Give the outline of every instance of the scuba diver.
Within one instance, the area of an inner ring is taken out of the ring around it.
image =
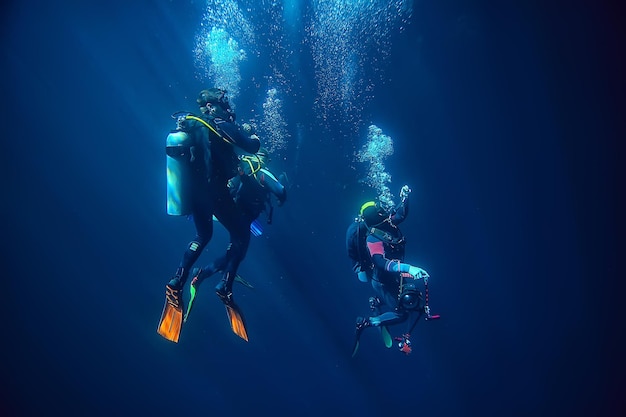
[[[222,270],[222,285],[215,290],[225,305],[232,329],[238,336],[248,340],[243,317],[233,299],[230,290],[240,262],[245,254],[250,236],[246,223],[231,197],[228,182],[238,171],[237,147],[248,153],[256,153],[261,146],[258,137],[246,136],[235,123],[235,114],[231,107],[225,90],[217,88],[200,91],[197,101],[202,115],[197,116],[187,112],[179,112],[171,116],[177,120],[177,128],[169,134],[166,140],[167,166],[167,213],[173,215],[192,216],[197,235],[188,245],[174,275],[166,285],[166,301],[157,331],[163,337],[174,342],[178,342],[183,320],[183,307],[182,290],[189,276],[190,270],[212,237],[214,215],[230,233],[230,243]]]
[[[240,161],[238,175],[229,180],[228,185],[233,199],[241,215],[239,219],[243,221],[246,227],[252,230],[252,224],[260,215],[263,211],[267,211],[267,223],[272,224],[273,209],[271,196],[274,195],[278,201],[279,206],[283,205],[287,197],[287,190],[284,184],[284,174],[280,175],[281,180],[277,179],[273,173],[265,167],[270,157],[264,147],[254,154],[240,155]],[[190,285],[190,298],[183,321],[187,320],[200,285],[205,279],[224,269],[228,258],[227,254],[218,258],[212,263],[196,271]],[[253,288],[250,284],[237,275],[233,278],[248,287]],[[250,125],[245,124],[241,126],[244,132],[253,132]],[[223,288],[227,283],[223,280],[218,284],[218,288]],[[232,281],[227,291],[232,293]]]
[[[398,225],[408,216],[410,188],[406,185],[401,188],[400,194],[401,202],[393,209],[389,211],[383,208],[379,202],[370,201],[362,205],[358,221],[362,221],[367,228],[365,239],[368,259],[364,259],[354,271],[360,273],[359,279],[363,281],[363,274],[366,273],[377,296],[369,298],[370,308],[375,315],[368,317],[357,317],[354,346],[352,356],[357,352],[362,331],[368,327],[378,327],[381,331],[387,347],[391,347],[393,342],[387,330],[387,326],[405,322],[409,317],[411,312],[423,312],[421,293],[417,290],[415,282],[422,278],[426,284],[429,274],[421,268],[403,262],[405,250],[405,239]],[[364,268],[365,265],[372,265],[369,270]]]

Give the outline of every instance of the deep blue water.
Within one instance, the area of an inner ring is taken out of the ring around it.
[[[247,317],[251,342],[242,342],[229,329],[223,307],[206,283],[179,344],[167,343],[154,332],[162,307],[164,286],[194,233],[191,221],[165,215],[164,139],[172,125],[170,114],[180,109],[195,110],[195,94],[208,83],[198,77],[192,51],[204,8],[202,2],[116,2],[97,5],[23,1],[2,6],[3,184],[4,317],[2,416],[55,415],[227,415],[470,416],[619,415],[624,412],[624,326],[619,305],[618,237],[623,238],[618,181],[619,141],[624,139],[624,85],[616,11],[572,4],[566,9],[525,6],[486,7],[482,2],[415,2],[409,24],[390,33],[388,55],[359,120],[349,127],[334,118],[320,121],[309,43],[303,42],[290,67],[282,68],[293,91],[283,98],[292,141],[275,165],[292,177],[288,203],[274,211],[274,222],[253,242],[239,272],[256,286],[254,290],[236,287],[237,298]],[[361,181],[364,174],[352,161],[369,123],[375,123],[394,139],[395,153],[386,161],[395,194],[405,182],[413,188],[411,214],[402,227],[408,239],[407,260],[430,271],[431,306],[443,319],[416,326],[411,356],[385,349],[375,332],[364,333],[358,357],[349,358],[355,316],[366,313],[370,289],[353,277],[344,248],[344,231],[363,202],[375,196]],[[271,45],[269,41],[242,71],[239,116],[258,108],[265,93]],[[219,226],[199,265],[223,250],[227,236]],[[300,146],[295,145],[296,125],[304,126]],[[250,17],[262,27],[262,13]]]

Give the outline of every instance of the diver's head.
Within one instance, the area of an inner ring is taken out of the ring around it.
[[[224,106],[230,108],[228,97],[226,95],[227,91],[219,88],[211,88],[200,91],[197,102],[201,108],[206,107],[207,104]]]
[[[369,201],[362,205],[360,211],[360,215],[363,219],[365,223],[368,227],[374,227],[378,226],[384,222],[388,219],[390,214],[383,208],[379,202]]]
[[[256,127],[254,124],[248,123],[244,123],[241,125],[241,129],[246,136],[249,136],[256,135]]]
[[[200,91],[197,101],[203,114],[213,117],[221,118],[234,123],[236,116],[230,105],[228,97],[226,95],[227,91],[219,88],[212,88]]]

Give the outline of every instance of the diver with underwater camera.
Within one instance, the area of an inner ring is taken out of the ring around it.
[[[354,269],[361,281],[370,281],[376,295],[368,300],[373,316],[357,318],[352,356],[356,356],[359,346],[360,336],[365,328],[376,327],[380,329],[385,345],[390,348],[393,342],[388,330],[389,326],[405,322],[417,312],[417,318],[401,338],[395,338],[401,351],[410,354],[410,333],[425,313],[427,319],[435,319],[440,317],[431,315],[428,303],[428,281],[429,275],[424,269],[404,262],[406,240],[399,227],[408,214],[410,189],[406,184],[400,191],[401,202],[394,208],[388,210],[381,202],[369,201],[362,205],[359,215],[355,221],[358,225],[351,225],[348,230],[349,253],[359,252],[362,256],[355,263]],[[357,239],[364,240],[364,250],[350,250],[350,245],[355,246]],[[421,279],[425,282],[425,299],[417,287],[416,282]],[[359,230],[358,239],[350,237],[351,230]]]

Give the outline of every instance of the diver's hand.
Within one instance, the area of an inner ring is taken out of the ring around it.
[[[253,126],[248,123],[243,123],[241,126],[242,131],[247,135],[250,136],[256,133]]]
[[[400,197],[402,201],[405,201],[408,197],[411,192],[412,191],[408,185],[405,185],[401,188],[400,193]]]
[[[427,282],[429,275],[425,270],[419,267],[414,266],[410,265],[408,273],[416,279],[424,279],[424,282]]]

